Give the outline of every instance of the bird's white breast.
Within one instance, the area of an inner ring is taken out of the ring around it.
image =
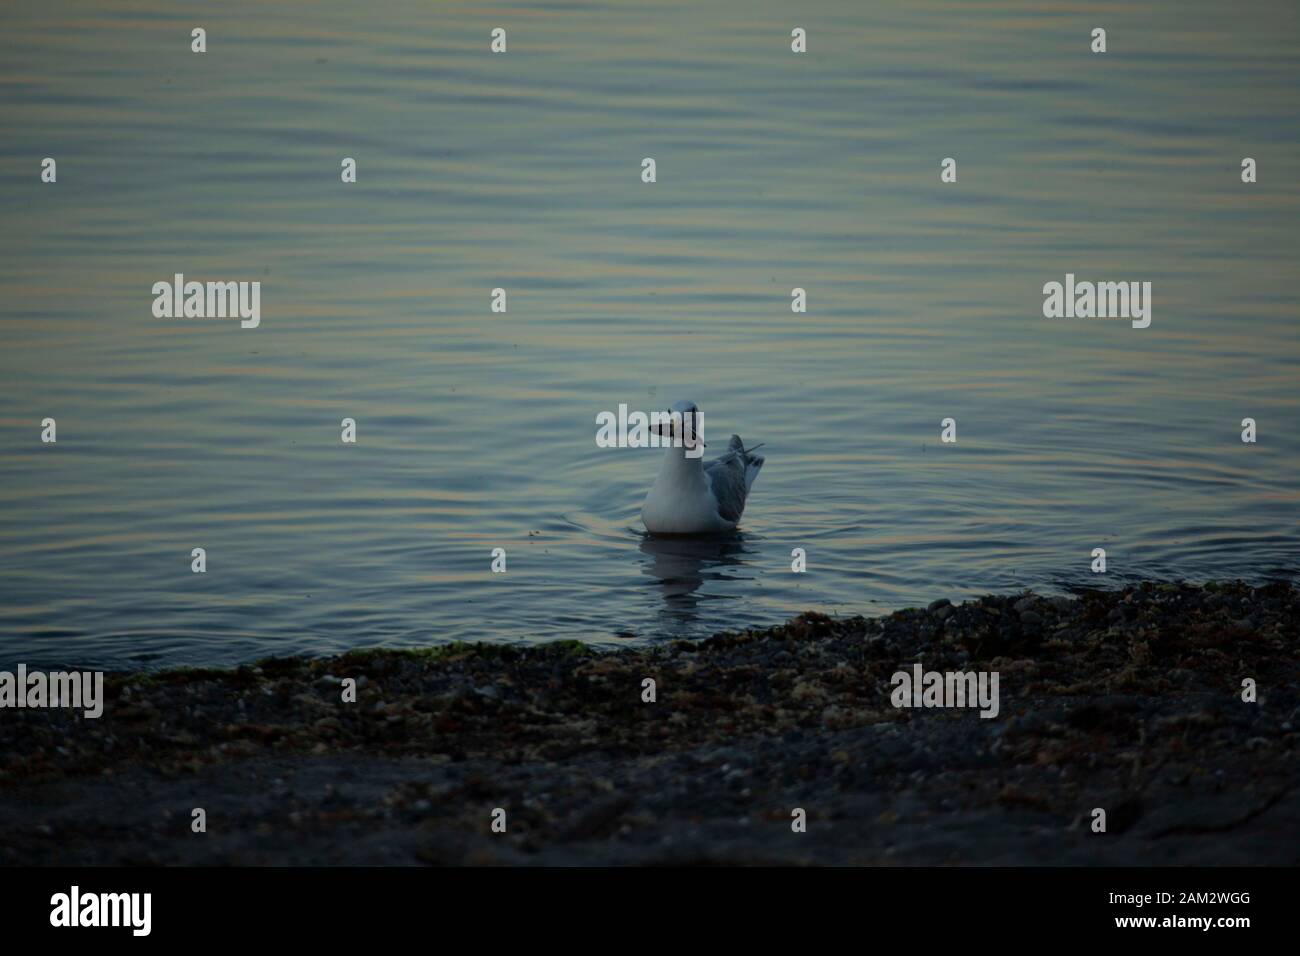
[[[670,456],[647,496],[642,509],[642,520],[649,532],[664,534],[693,534],[733,529],[735,524],[721,518],[707,476],[697,462],[675,460]]]

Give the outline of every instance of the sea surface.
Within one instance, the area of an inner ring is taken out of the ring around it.
[[[224,4],[46,1],[5,6],[0,56],[0,665],[150,668],[455,640],[650,642],[780,622],[806,609],[851,616],[1028,587],[1049,594],[1140,579],[1291,578],[1300,570],[1300,11],[1295,2],[717,2],[283,2]],[[735,539],[695,541],[647,538],[638,513],[664,452],[596,447],[596,415],[619,407],[657,411],[684,397],[700,404],[711,454],[735,432],[768,456]],[[1152,282],[1152,323],[1043,317],[1043,285],[1070,273],[1080,280]],[[178,273],[190,279],[261,281],[261,322],[154,317],[152,286]],[[1090,52],[1092,28],[1107,29],[1107,53]],[[42,158],[57,159],[57,183],[40,182]],[[207,53],[190,52],[192,28],[207,30]],[[808,53],[790,52],[793,28],[807,30]],[[1241,182],[1242,157],[1257,160],[1258,182]],[[357,160],[357,183],[340,182],[343,157]],[[357,444],[340,441],[342,418],[357,421]],[[495,27],[506,29],[507,53],[488,51]],[[955,418],[957,443],[940,442],[942,419]],[[807,290],[807,313],[791,312],[793,288]],[[207,572],[191,573],[194,547],[206,548]],[[946,157],[957,160],[957,183],[939,181]],[[57,420],[57,443],[41,443],[44,418]],[[507,312],[490,311],[492,289],[506,289]],[[643,157],[656,159],[657,182],[641,182]],[[493,548],[506,549],[507,573],[491,572]],[[1107,573],[1091,572],[1093,548],[1106,549]],[[1258,443],[1240,440],[1245,417],[1257,421]],[[807,573],[791,572],[794,548],[806,550]]]

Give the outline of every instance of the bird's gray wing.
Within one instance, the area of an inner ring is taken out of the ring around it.
[[[744,448],[738,436],[733,435],[727,452],[714,461],[707,462],[704,467],[711,483],[712,492],[718,503],[718,512],[722,518],[733,523],[739,521],[744,509],[747,492],[745,477],[746,468]]]

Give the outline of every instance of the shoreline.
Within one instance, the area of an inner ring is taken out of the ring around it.
[[[606,650],[571,641],[525,646],[459,643],[415,650],[362,650],[326,658],[282,657],[228,670],[194,669],[105,675],[105,714],[96,720],[57,710],[0,711],[0,864],[603,864],[648,863],[1174,865],[1300,863],[1300,590],[1290,582],[1199,584],[1146,583],[1066,598],[1019,593],[864,618],[805,614],[774,628],[722,633],[704,640]],[[972,708],[898,708],[891,700],[891,675],[918,665],[941,672],[999,673],[1000,713],[988,720]],[[206,810],[207,833],[191,832],[191,810]],[[1107,810],[1107,833],[1091,832],[1091,812]],[[792,809],[806,810],[807,832],[791,832]],[[342,702],[342,678],[357,681],[356,703]],[[492,810],[506,810],[506,833],[491,832]],[[1257,682],[1257,701],[1241,700],[1245,677]],[[642,701],[646,677],[656,680],[654,703]]]

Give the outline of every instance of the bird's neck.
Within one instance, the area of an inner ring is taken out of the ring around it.
[[[666,451],[660,474],[660,479],[677,480],[688,480],[703,473],[703,456],[687,457],[685,447],[668,447]]]

